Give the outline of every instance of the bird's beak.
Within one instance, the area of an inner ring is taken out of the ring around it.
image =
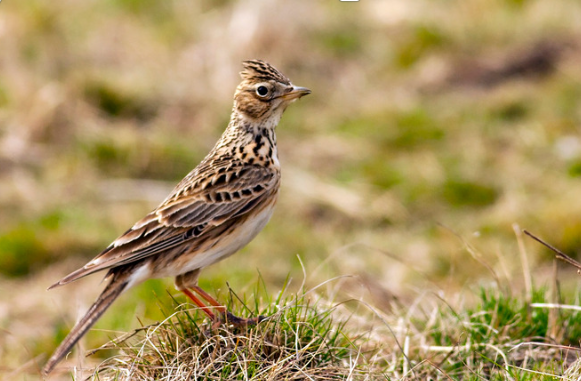
[[[307,95],[311,93],[311,90],[307,88],[303,87],[293,86],[290,92],[287,93],[281,96],[283,99],[288,100],[293,100],[301,98],[303,96]]]

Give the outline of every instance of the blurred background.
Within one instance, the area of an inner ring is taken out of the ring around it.
[[[324,1],[72,0],[5,0],[0,3],[0,349],[0,375],[35,378],[37,369],[99,293],[102,276],[97,274],[67,287],[46,292],[46,287],[83,264],[164,199],[173,186],[206,155],[227,125],[242,59],[260,58],[271,62],[297,84],[314,92],[288,109],[277,131],[284,179],[278,207],[269,225],[245,250],[202,273],[200,285],[213,294],[227,295],[227,283],[240,294],[250,293],[260,273],[270,291],[276,294],[289,275],[297,288],[303,280],[302,260],[310,287],[339,275],[353,275],[353,296],[366,298],[381,308],[393,300],[413,300],[421,291],[452,295],[502,279],[517,290],[523,286],[523,271],[514,224],[532,231],[574,256],[581,248],[581,3],[574,0],[365,0],[357,2]],[[96,326],[103,329],[125,331],[161,317],[157,303],[175,293],[171,279],[149,281],[124,295]],[[552,255],[530,239],[523,239],[533,278],[540,285],[552,273]],[[578,278],[572,270],[559,265],[563,290],[574,292]],[[91,332],[82,344],[91,349],[104,343],[113,333]]]

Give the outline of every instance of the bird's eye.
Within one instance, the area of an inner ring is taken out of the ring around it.
[[[260,86],[256,89],[256,93],[260,96],[263,97],[267,95],[268,93],[268,88],[264,86]]]

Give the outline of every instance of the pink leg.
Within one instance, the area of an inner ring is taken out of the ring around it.
[[[199,299],[188,289],[183,289],[182,292],[187,296],[212,320],[216,320],[216,317],[209,307],[208,307]]]
[[[187,296],[217,325],[226,322],[238,326],[254,325],[265,319],[262,315],[255,318],[246,319],[235,316],[231,313],[222,305],[211,296],[198,286],[194,286],[190,288],[202,297],[207,302],[213,307],[211,308],[205,304],[188,289],[185,288],[181,291]],[[216,310],[220,313],[221,317],[219,318],[212,312],[212,308]]]
[[[226,322],[238,326],[253,325],[265,319],[262,315],[256,318],[245,319],[236,316],[231,313],[211,296],[198,286],[190,287],[194,292],[198,293],[200,296],[217,310],[219,311],[222,316],[222,322]]]
[[[197,293],[206,301],[211,305],[215,307],[222,312],[226,312],[226,308],[223,306],[218,302],[211,296],[198,286],[194,286],[193,288],[192,286],[192,290]]]

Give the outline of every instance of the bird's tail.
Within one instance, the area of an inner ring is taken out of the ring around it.
[[[80,321],[74,327],[68,335],[55,351],[46,364],[43,370],[44,375],[48,375],[54,368],[79,340],[96,322],[107,309],[126,288],[128,284],[128,278],[120,274],[111,274],[111,280],[101,294]]]

